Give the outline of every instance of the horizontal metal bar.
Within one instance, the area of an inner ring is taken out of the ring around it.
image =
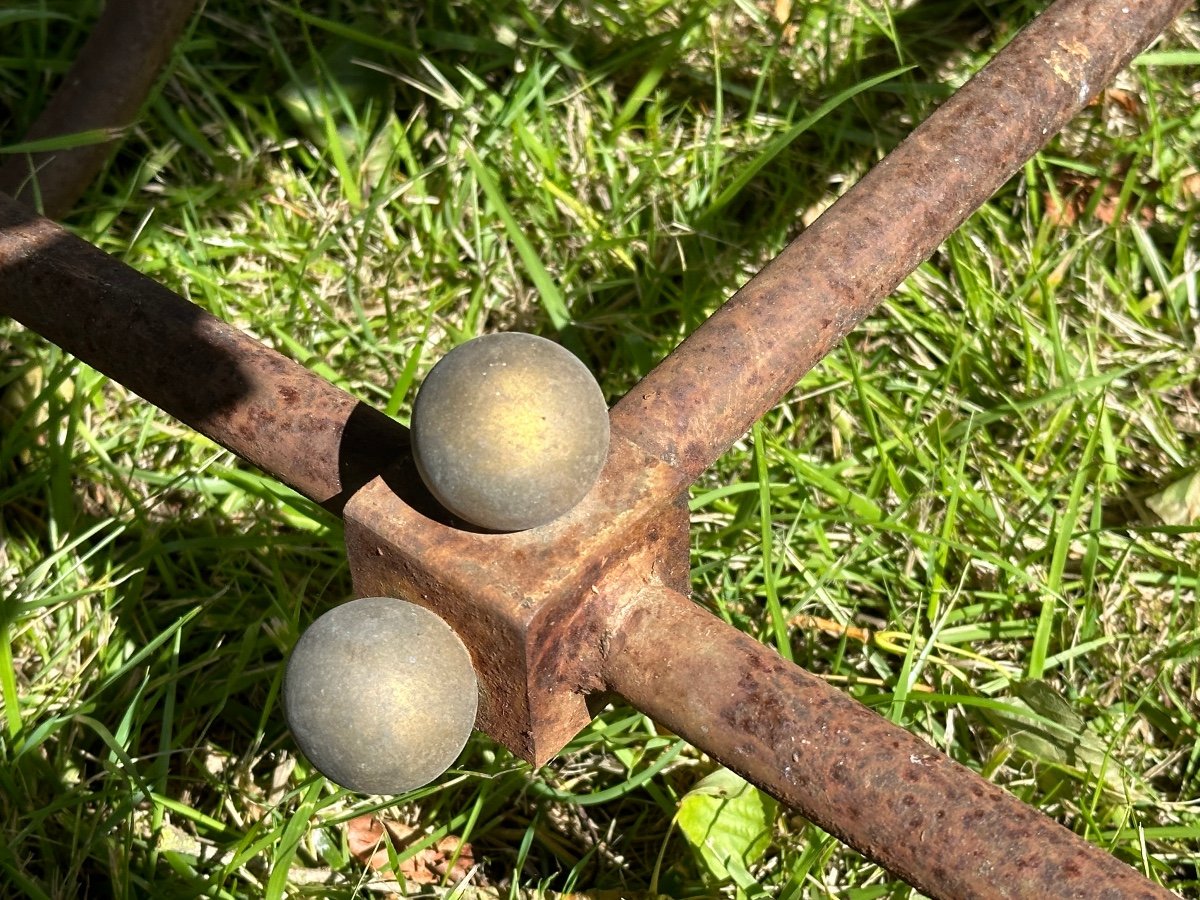
[[[99,130],[113,131],[114,138],[69,149],[14,155],[0,162],[0,190],[41,209],[51,218],[59,218],[69,212],[111,154],[119,132],[131,125],[196,7],[198,0],[108,0],[100,17],[57,92],[25,136],[27,142]]]
[[[974,898],[1087,898],[1093,900],[1164,900],[1173,896],[1103,850],[1087,842],[927,744],[669,589],[649,587],[616,607],[606,648],[604,682],[636,707],[830,833],[932,897],[959,900]]]
[[[1167,25],[1189,0],[1059,0],[1038,18],[639,383],[613,408],[613,421],[643,449],[694,477],[710,465],[981,205]]]
[[[12,317],[238,455],[336,513],[354,491],[407,453],[408,431],[404,427],[304,368],[0,193],[0,314]]]

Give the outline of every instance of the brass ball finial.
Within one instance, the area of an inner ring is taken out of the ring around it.
[[[608,410],[601,390],[587,367],[565,348],[546,339],[525,333],[507,332],[479,337],[452,350],[433,367],[417,394],[412,419],[413,452],[419,473],[434,497],[455,516],[484,529],[503,532],[523,530],[545,524],[573,508],[595,482],[606,459],[609,440]]]
[[[474,725],[478,700],[477,678],[467,648],[443,620],[425,608],[395,598],[375,597],[349,601],[320,616],[300,637],[287,664],[283,692],[285,715],[297,744],[316,769],[341,786],[366,794],[395,794],[421,787],[439,777],[461,753]]]

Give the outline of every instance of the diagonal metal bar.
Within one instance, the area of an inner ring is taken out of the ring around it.
[[[1091,900],[1148,900],[1175,896],[1144,879],[1139,873],[857,702],[669,589],[651,586],[615,605],[604,672],[606,684],[653,718],[835,836],[932,897],[960,900],[975,898],[1087,898]],[[687,635],[688,653],[664,654],[664,635]]]
[[[613,410],[614,449],[598,487],[568,517],[520,535],[477,535],[424,516],[404,466],[407,432],[327,383],[7,199],[0,199],[0,314],[10,314],[347,519],[347,545],[356,586],[396,591],[445,614],[489,672],[484,697],[489,730],[538,760],[578,727],[584,691],[611,688],[869,856],[938,897],[1169,897],[1103,852],[1038,815],[931,748],[694,607],[682,595],[658,586],[686,584],[686,528],[677,494],[884,295],[1036,148],[1183,5],[1177,0],[1061,0],[952,100],[813,227]],[[791,740],[828,743],[823,756],[795,750]],[[943,137],[956,158],[944,173],[937,165]],[[664,628],[679,631],[667,654],[660,638]],[[505,579],[487,578],[502,559]]]
[[[347,498],[408,446],[408,429],[296,363],[0,193],[0,313],[13,318],[338,515]]]
[[[709,466],[830,350],[1099,91],[1187,5],[1190,0],[1060,0],[1047,9],[990,62],[640,382],[613,408],[613,418],[639,446],[694,477]]]
[[[119,132],[131,125],[199,0],[110,0],[56,94],[24,138],[28,142],[97,130],[113,132],[112,139],[67,149],[15,155],[0,163],[0,190],[42,209],[54,219],[69,212],[110,155]]]

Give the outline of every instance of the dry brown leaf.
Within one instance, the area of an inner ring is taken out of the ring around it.
[[[1105,100],[1118,106],[1130,116],[1137,116],[1141,111],[1141,100],[1136,94],[1117,88],[1110,88],[1102,94]]]
[[[1048,191],[1043,193],[1043,204],[1046,210],[1046,217],[1054,226],[1069,227],[1075,224],[1082,209],[1072,197],[1059,198]]]
[[[1200,199],[1200,171],[1193,171],[1186,172],[1181,176],[1180,183],[1180,190],[1183,196],[1189,200],[1193,200]]]
[[[474,865],[473,851],[470,845],[462,842],[461,838],[451,835],[440,840],[433,846],[419,852],[401,864],[401,871],[406,880],[421,884],[439,883],[445,880],[451,884],[459,882],[466,878]],[[453,868],[449,867],[453,859]]]
[[[769,4],[765,4],[771,7],[771,13],[778,24],[782,26],[782,39],[785,44],[790,45],[794,44],[797,27],[791,20],[794,8],[794,0],[774,0]]]
[[[385,878],[395,879],[396,875],[388,869],[390,863],[385,832],[393,847],[397,848],[412,836],[415,829],[397,821],[381,819],[373,815],[362,815],[350,820],[346,824],[348,849],[355,858],[372,869],[381,872]]]
[[[1124,171],[1117,170],[1111,179],[1102,182],[1100,178],[1084,176],[1078,173],[1068,172],[1061,173],[1056,179],[1057,193],[1044,192],[1043,197],[1047,217],[1052,224],[1069,228],[1082,218],[1093,203],[1092,218],[1106,225],[1113,224],[1119,217],[1121,222],[1127,221],[1132,208],[1136,208],[1138,220],[1143,226],[1149,226],[1156,220],[1155,208],[1149,203],[1136,204],[1133,200],[1121,209],[1121,185],[1119,179]],[[1095,199],[1096,192],[1100,192],[1100,197]]]
[[[363,815],[350,820],[346,824],[348,849],[355,858],[377,871],[386,868],[389,862],[386,844],[384,837],[385,830],[381,821],[373,816]]]
[[[388,849],[388,839],[394,849],[398,850],[413,838],[416,830],[402,823],[372,815],[363,815],[350,820],[346,823],[348,848],[354,857],[388,880],[397,880],[400,875],[406,880],[418,884],[435,884],[445,880],[451,883],[462,881],[470,872],[474,865],[473,848],[457,836],[449,835],[401,862],[399,874],[391,870]]]

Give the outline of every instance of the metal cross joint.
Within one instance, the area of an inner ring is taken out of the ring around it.
[[[590,719],[589,698],[614,693],[931,897],[1169,897],[1137,872],[699,607],[689,599],[688,486],[1105,85],[1187,5],[1186,0],[1058,0],[611,409],[609,455],[597,483],[571,511],[545,525],[504,535],[463,527],[442,510],[418,477],[406,428],[0,193],[0,314],[11,316],[344,519],[347,556],[357,595],[399,597],[429,608],[450,624],[469,650],[481,684],[477,726],[534,766],[550,760]],[[0,187],[24,190],[46,168],[26,167]]]

